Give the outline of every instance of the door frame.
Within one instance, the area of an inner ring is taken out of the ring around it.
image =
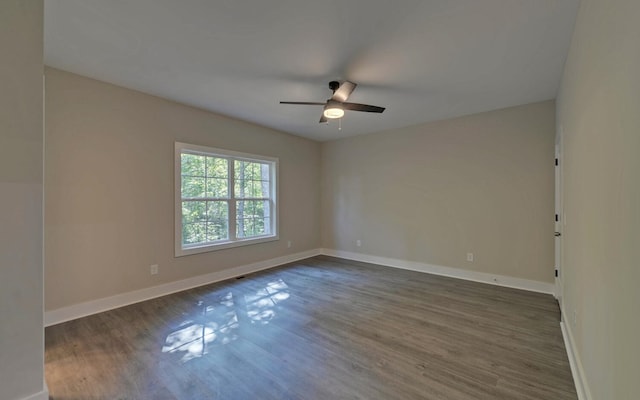
[[[563,154],[562,150],[563,144],[563,129],[560,124],[556,134],[555,147],[555,166],[554,168],[555,194],[554,198],[555,218],[554,226],[556,235],[554,239],[555,256],[554,260],[555,274],[555,296],[562,311],[563,288],[562,253],[563,245],[562,228],[565,217],[563,210]],[[559,232],[560,236],[556,236]]]

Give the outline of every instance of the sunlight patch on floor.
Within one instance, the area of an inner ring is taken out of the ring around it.
[[[215,345],[226,345],[238,339],[238,330],[243,322],[247,325],[266,325],[276,317],[276,306],[290,297],[287,284],[281,279],[269,283],[252,294],[246,295],[239,299],[235,298],[232,291],[228,293],[215,303],[198,302],[194,313],[166,337],[162,350],[163,353],[182,353],[181,362],[187,362],[193,359],[205,356]]]

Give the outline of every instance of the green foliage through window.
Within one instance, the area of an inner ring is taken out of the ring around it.
[[[273,169],[276,165],[272,162],[241,159],[230,156],[215,154],[205,154],[181,149],[180,156],[181,240],[182,248],[267,236],[275,234],[274,227]]]

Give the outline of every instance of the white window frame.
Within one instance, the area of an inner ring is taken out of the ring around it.
[[[277,199],[278,191],[278,179],[279,159],[277,158],[191,144],[175,142],[174,175],[175,184],[174,189],[175,198],[174,202],[175,216],[174,226],[175,256],[177,257],[266,242],[279,240],[278,218],[279,208]],[[228,225],[229,239],[183,247],[182,240],[182,193],[181,189],[182,183],[181,158],[182,153],[199,154],[227,159],[229,176],[228,199],[229,208],[228,215]],[[235,204],[237,199],[234,192],[234,160],[260,162],[269,164],[271,185],[270,186],[270,212],[271,234],[246,238],[236,238],[236,215]]]

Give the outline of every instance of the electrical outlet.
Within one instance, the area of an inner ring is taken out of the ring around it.
[[[150,274],[153,275],[158,274],[159,271],[158,268],[159,267],[158,264],[154,264],[150,266]]]
[[[356,245],[357,247],[361,247],[362,243],[361,240],[356,240]]]
[[[287,248],[291,248],[292,246],[292,241],[288,240],[290,241],[287,241]]]
[[[474,254],[472,253],[467,253],[467,261],[469,262],[473,262],[474,260]]]

